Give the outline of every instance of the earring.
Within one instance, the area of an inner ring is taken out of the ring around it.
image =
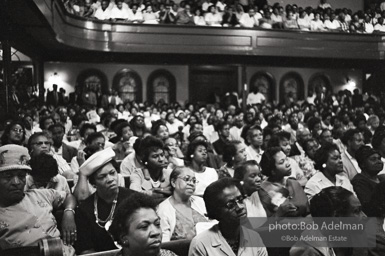
[[[193,158],[195,156],[193,154],[189,157]]]
[[[326,168],[326,163],[324,163],[323,165],[322,163],[322,168]]]
[[[144,165],[147,165],[147,162],[144,162]]]

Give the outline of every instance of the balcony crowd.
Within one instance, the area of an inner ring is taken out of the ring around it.
[[[317,6],[300,7],[295,4],[289,4],[282,6],[278,3],[269,6],[266,1],[254,1],[242,0],[238,1],[222,0],[204,0],[200,1],[188,0],[177,1],[167,0],[150,1],[136,0],[65,0],[64,4],[67,11],[75,15],[91,20],[99,20],[107,22],[112,22],[142,24],[167,24],[222,27],[235,27],[269,29],[280,29],[302,31],[335,32],[357,33],[366,34],[385,32],[385,27],[384,23],[385,13],[381,7],[353,12],[349,8],[333,9],[331,5],[324,0]]]

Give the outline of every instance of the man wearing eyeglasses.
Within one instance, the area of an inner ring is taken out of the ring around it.
[[[255,232],[251,231],[242,232],[244,231],[240,224],[243,219],[247,217],[247,211],[244,202],[245,196],[241,194],[241,186],[238,181],[230,178],[223,178],[209,185],[206,189],[203,197],[206,205],[207,215],[210,219],[215,219],[220,222],[208,230],[203,232],[195,237],[190,244],[189,256],[204,255],[214,255],[243,256],[268,255],[259,235]],[[261,245],[261,247],[256,247],[246,246],[247,240],[252,240],[253,244]],[[243,238],[245,239],[241,239],[241,230]]]

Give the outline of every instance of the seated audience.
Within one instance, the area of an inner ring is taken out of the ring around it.
[[[76,213],[76,222],[78,229],[78,236],[75,246],[77,254],[84,254],[117,249],[108,231],[115,216],[115,210],[121,203],[124,199],[135,192],[123,187],[119,187],[118,180],[118,175],[113,158],[115,155],[112,148],[101,151],[95,153],[84,162],[80,168],[81,175],[87,177],[89,181],[97,190],[81,203]]]
[[[280,216],[291,217],[306,216],[308,212],[308,201],[301,185],[298,181],[289,177],[291,174],[291,166],[288,158],[279,147],[271,147],[266,150],[263,155],[260,163],[262,170],[262,174],[268,177],[261,185],[260,196],[267,212],[268,216],[275,215]]]
[[[194,171],[196,179],[197,179],[198,183],[196,184],[196,188],[194,194],[198,196],[203,196],[203,194],[208,185],[217,180],[218,180],[218,174],[216,170],[212,168],[206,166],[207,156],[208,156],[207,151],[208,146],[206,142],[202,141],[197,141],[189,144],[186,156],[186,164],[190,169]]]
[[[188,4],[186,4],[184,9],[178,12],[175,19],[177,25],[195,25],[194,21],[194,17],[192,13],[191,12],[191,6]],[[172,133],[173,135],[173,132]]]
[[[51,151],[51,146],[52,144],[48,134],[43,132],[37,132],[39,133],[35,133],[29,138],[28,142],[28,146],[29,152],[32,158],[33,157],[39,155],[43,153],[52,155],[53,157],[56,161],[58,165],[58,173],[68,179],[70,179],[74,177],[74,173],[72,172],[71,168],[63,157],[57,154],[54,154],[52,149]]]
[[[247,211],[247,217],[266,217],[267,215],[259,196],[259,192],[261,188],[261,184],[263,180],[263,175],[260,167],[258,163],[254,160],[248,160],[237,167],[234,176],[234,178],[241,181],[242,187],[244,192],[248,197],[244,201]]]
[[[156,212],[157,203],[149,196],[139,193],[135,193],[126,198],[119,206],[116,213],[111,230],[114,238],[120,244],[122,248],[118,255],[125,256],[139,255],[154,256],[178,256],[169,250],[161,249],[162,233],[160,222],[160,218]]]
[[[169,180],[171,171],[167,169],[168,163],[164,151],[164,146],[163,142],[156,138],[151,136],[149,136],[140,141],[140,145],[136,154],[138,154],[144,166],[144,169],[134,169],[134,171],[130,176],[130,189],[150,195],[162,201],[171,194],[170,180]]]
[[[66,178],[58,173],[58,165],[56,161],[52,156],[47,153],[44,153],[33,156],[30,161],[31,170],[26,177],[26,183],[25,190],[34,189],[54,189],[58,191],[62,191],[67,194],[71,194],[70,189],[68,184]]]
[[[291,173],[289,176],[297,180],[301,185],[301,186],[305,186],[307,179],[304,173],[304,172],[295,160],[291,157],[289,157],[291,152],[290,137],[291,137],[289,133],[285,131],[281,131],[272,136],[268,144],[268,149],[272,147],[280,147],[283,153],[288,157],[287,159],[291,167]]]
[[[218,172],[219,178],[228,177],[234,177],[235,169],[238,165],[246,161],[247,157],[246,152],[246,147],[242,142],[238,141],[232,141],[230,142],[224,146],[223,161],[226,164],[220,168]]]
[[[2,230],[0,234],[0,250],[3,250],[16,247],[37,246],[39,241],[46,238],[58,238],[62,235],[63,256],[74,255],[75,252],[72,246],[77,238],[77,227],[74,220],[75,217],[76,199],[70,194],[52,189],[35,189],[24,191],[27,172],[31,171],[31,167],[26,164],[29,159],[28,150],[22,146],[16,145],[5,145],[0,148],[0,154],[2,157],[0,164],[0,223],[2,223]],[[62,223],[62,233],[59,232],[54,216],[52,214],[52,210],[60,208],[64,208]]]
[[[213,5],[211,5],[208,9],[208,11],[205,16],[205,20],[207,25],[210,26],[221,27],[222,17],[222,15],[217,11],[217,7]]]
[[[128,122],[124,122],[119,124],[116,126],[115,131],[118,141],[114,146],[114,150],[116,154],[116,160],[118,161],[122,160],[129,154],[133,152],[133,145],[137,137],[133,136],[133,132],[129,123]]]
[[[356,153],[356,157],[358,164],[361,168],[362,172],[356,175],[351,181],[354,190],[363,207],[363,211],[366,212],[366,208],[367,209],[376,186],[380,183],[380,179],[377,175],[383,168],[384,164],[381,160],[381,157],[377,151],[368,146],[361,146]]]
[[[351,191],[347,190],[342,187],[331,186],[323,189],[310,200],[310,210],[312,217],[322,218],[333,217],[352,217],[362,219],[367,216],[362,212],[360,202]],[[332,248],[330,244],[326,241],[313,242],[316,240],[309,241],[302,240],[297,242],[296,242],[290,251],[290,256],[311,255],[354,255],[351,248]],[[303,232],[300,236],[307,237],[328,237],[328,231],[320,229],[311,229]],[[315,244],[319,245],[316,248]]]
[[[324,188],[332,186],[340,186],[350,191],[355,194],[353,187],[349,180],[344,173],[343,164],[340,152],[338,148],[335,144],[326,144],[318,150],[315,155],[316,169],[320,171],[310,178],[305,187],[305,192],[309,200],[309,201],[318,193]]]
[[[63,157],[67,162],[68,163],[70,163],[73,157],[77,155],[77,149],[68,145],[65,143],[63,141],[65,133],[65,127],[60,123],[55,123],[49,127],[49,131],[50,131],[52,135],[52,139],[53,143],[51,148],[54,153],[55,154]]]
[[[244,238],[240,240],[241,230],[240,221],[247,217],[247,211],[244,202],[245,196],[241,194],[242,189],[238,181],[230,178],[223,178],[209,185],[205,191],[203,196],[207,211],[207,216],[211,219],[216,219],[219,223],[195,237],[190,244],[189,255],[194,256],[198,255],[202,256],[217,255],[267,255],[266,247],[253,247],[246,244],[247,239],[263,244],[259,234],[253,231],[243,231]]]
[[[246,141],[248,145],[246,149],[246,159],[249,160],[254,160],[258,162],[259,163],[262,157],[264,151],[262,150],[263,140],[263,131],[261,127],[257,125],[253,125],[255,126],[251,126],[247,133]]]
[[[6,145],[11,144],[22,145],[25,143],[26,133],[25,128],[22,122],[20,121],[13,121],[5,127],[5,129],[0,139],[1,141],[1,145]]]
[[[170,181],[172,188],[172,195],[160,204],[157,211],[161,219],[162,237],[162,242],[184,239],[192,239],[197,234],[196,225],[200,222],[205,222],[209,221],[205,218],[206,211],[203,199],[200,197],[193,195],[198,182],[193,171],[186,167],[178,167],[170,174]]]

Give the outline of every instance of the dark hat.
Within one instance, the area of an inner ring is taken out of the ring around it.
[[[194,140],[198,137],[204,137],[207,141],[207,139],[203,134],[202,132],[196,131],[192,133],[191,133],[188,138],[189,142],[195,141]]]
[[[358,164],[360,167],[364,165],[366,159],[367,159],[374,154],[379,154],[379,152],[371,147],[369,146],[363,145],[365,146],[362,146],[356,151],[355,156],[356,159]]]

